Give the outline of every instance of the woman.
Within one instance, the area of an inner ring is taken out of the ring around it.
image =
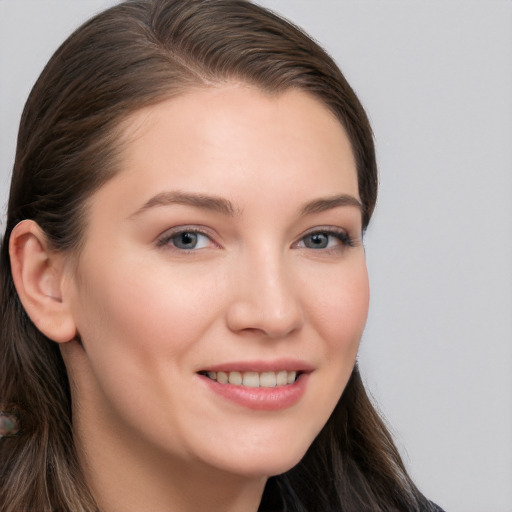
[[[371,129],[361,105],[332,60],[300,30],[265,10],[243,0],[142,0],[125,2],[104,12],[77,30],[52,57],[31,93],[22,118],[1,257],[2,354],[0,403],[10,434],[0,441],[2,511],[156,511],[221,510],[352,511],[439,510],[421,495],[408,476],[388,432],[365,394],[355,360],[368,309],[368,285],[362,238],[376,202],[377,178]]]

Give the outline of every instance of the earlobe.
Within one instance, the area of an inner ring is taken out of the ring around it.
[[[14,284],[23,306],[28,315],[37,328],[47,337],[57,342],[62,343],[72,340],[76,334],[76,328],[67,298],[63,293],[63,284],[66,277],[66,256],[50,249],[45,233],[33,220],[24,220],[14,227],[10,237],[9,247],[11,266]]]

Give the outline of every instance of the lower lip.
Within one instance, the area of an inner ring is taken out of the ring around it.
[[[304,394],[307,381],[309,374],[303,374],[300,375],[294,383],[283,386],[279,386],[271,388],[263,388],[265,387],[254,388],[229,384],[221,384],[203,375],[198,375],[211,391],[236,404],[250,409],[257,410],[274,411],[286,409],[296,404]]]

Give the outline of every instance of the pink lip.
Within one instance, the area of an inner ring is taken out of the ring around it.
[[[288,408],[296,404],[304,394],[312,367],[302,362],[285,360],[270,362],[264,362],[226,363],[209,367],[207,371],[223,371],[227,372],[234,371],[254,371],[259,372],[284,370],[301,372],[296,381],[292,384],[270,388],[252,388],[239,385],[223,384],[209,378],[205,375],[198,373],[197,375],[210,391],[223,398],[243,407],[255,410],[276,411]]]

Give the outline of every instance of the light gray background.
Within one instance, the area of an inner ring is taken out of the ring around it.
[[[261,4],[271,7],[303,26],[333,54],[367,109],[374,126],[377,143],[381,188],[376,216],[365,240],[372,284],[372,304],[359,362],[369,387],[392,427],[408,467],[424,493],[451,512],[512,512],[512,2],[504,0],[423,1],[419,0],[260,0]],[[57,45],[85,18],[115,1],[101,0],[0,0],[0,205],[4,211],[19,116],[30,87]]]

